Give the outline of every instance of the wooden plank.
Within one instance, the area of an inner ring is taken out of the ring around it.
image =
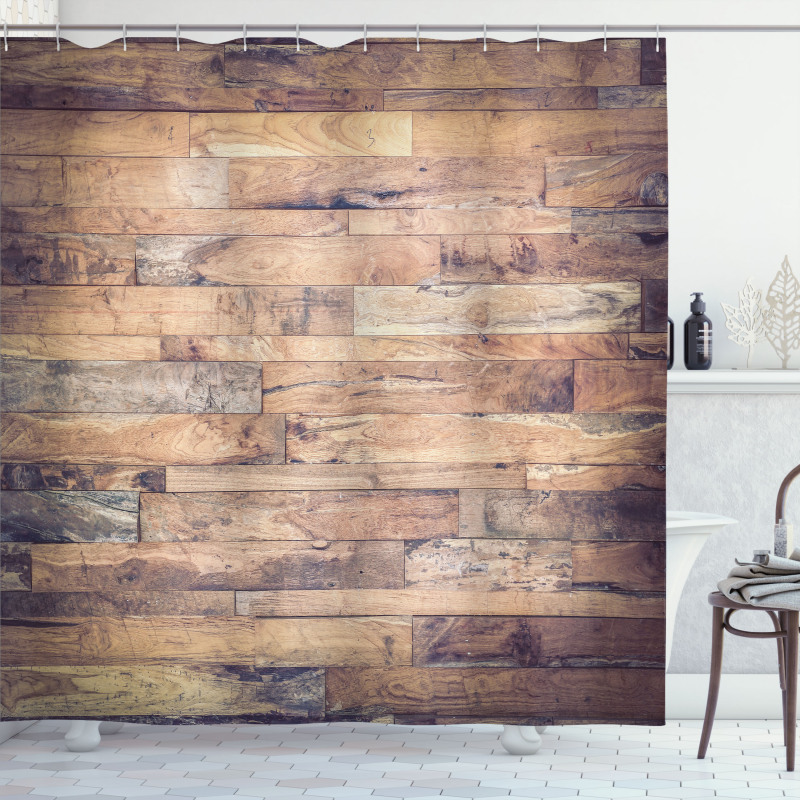
[[[229,160],[230,208],[356,209],[361,208],[482,208],[500,206],[531,208],[538,207],[544,187],[544,162],[542,157],[510,158],[377,158],[359,156],[346,158],[235,158]]]
[[[137,717],[144,721],[150,719],[219,723],[239,718],[256,722],[321,719],[324,712],[324,669],[257,669],[245,666],[207,665],[154,665],[135,669],[130,667],[86,666],[7,668],[2,672],[3,712],[5,718],[80,718]]]
[[[233,113],[192,114],[190,148],[192,157],[269,157],[314,156],[410,156],[412,151],[412,115],[409,111],[373,112],[359,112]]]
[[[642,331],[645,332],[662,334],[667,328],[668,292],[668,280],[643,280],[642,285]]]
[[[661,37],[658,41],[654,38],[641,39],[641,63],[640,84],[645,85],[666,84],[666,39]]]
[[[39,41],[32,39],[27,41],[14,41],[12,49],[2,54],[3,83],[7,85],[53,86],[106,86],[122,94],[128,88],[150,89],[155,88],[165,89],[170,88],[186,91],[186,88],[223,87],[223,49],[221,45],[197,43],[183,40],[177,53],[174,41],[138,41],[126,51],[116,42],[94,48],[88,48],[62,40],[60,51],[54,48],[43,51]]]
[[[647,596],[609,591],[549,592],[536,592],[516,590],[491,591],[471,590],[448,591],[439,589],[423,590],[415,588],[403,590],[246,591],[236,593],[236,613],[275,617],[412,615],[527,616],[649,618],[662,618],[666,615],[663,594]]]
[[[435,89],[510,88],[627,85],[639,83],[640,57],[638,42],[631,40],[609,40],[607,53],[590,41],[577,47],[559,43],[543,44],[539,53],[534,42],[507,43],[484,52],[475,43],[427,42],[418,54],[414,42],[370,42],[369,58],[364,58],[360,44],[330,49],[315,45],[306,45],[297,53],[294,45],[272,44],[249,45],[246,53],[240,44],[225,45],[225,86],[233,87],[359,89],[368,88],[391,89]]]
[[[666,206],[668,199],[667,152],[639,152],[615,155],[554,157],[546,158],[546,206],[579,206],[617,208],[621,206]]]
[[[3,408],[8,411],[157,413],[257,413],[260,409],[261,366],[257,363],[239,362],[219,362],[195,363],[123,361],[71,361],[3,359],[2,394]]]
[[[117,111],[22,110],[5,109],[2,127],[0,131],[0,153],[12,155],[182,157],[189,156],[189,119],[187,114],[163,112],[158,113]]]
[[[412,665],[412,633],[411,616],[370,617],[282,619],[255,619],[255,667],[318,666],[393,666]]]
[[[228,208],[228,162],[224,159],[156,158],[98,158],[64,157],[63,162],[63,205],[93,208],[111,206],[178,209],[193,208]],[[48,205],[57,203],[18,202],[14,205]]]
[[[231,616],[235,613],[234,592],[214,591],[183,592],[179,591],[145,592],[111,590],[106,592],[20,592],[6,595],[3,599],[2,614],[4,619],[27,619],[61,617],[117,617],[132,618],[136,617],[199,616]]]
[[[633,282],[558,284],[548,283],[521,286],[479,285],[413,287],[354,287],[355,335],[386,335],[536,333],[576,333],[621,332],[639,329],[640,284]]]
[[[407,588],[427,589],[496,591],[516,589],[545,592],[571,589],[571,567],[570,544],[556,541],[525,539],[496,541],[479,539],[459,540],[443,540],[407,542],[405,546],[405,584]]]
[[[284,463],[284,426],[282,417],[262,414],[176,414],[172,415],[120,414],[41,414],[5,413],[2,422],[2,444],[6,460],[49,464],[55,462],[93,464],[134,465],[256,463]]]
[[[305,286],[310,285],[408,285],[438,283],[440,266],[439,240],[435,237],[386,236],[379,237],[365,236],[329,237],[325,238],[291,237],[142,236],[136,239],[136,274],[138,284],[170,286],[283,285]]]
[[[597,464],[664,463],[664,417],[659,415],[538,414],[518,415],[512,414],[482,415],[365,414],[354,416],[327,417],[307,415],[287,415],[286,457],[288,463],[321,463],[335,461],[350,463],[395,462],[461,462],[465,461],[538,462]]]
[[[512,156],[523,159],[533,156],[578,155],[624,153],[639,150],[667,150],[666,109],[633,109],[577,111],[415,111],[413,154],[418,157],[463,157]]]
[[[600,87],[597,91],[597,107],[602,109],[619,108],[666,107],[667,103],[666,86],[632,86]]]
[[[384,92],[384,110],[435,110],[439,111],[462,110],[557,110],[594,109],[598,107],[598,88],[591,86],[571,86],[567,87],[547,87],[504,89],[440,89],[418,90],[389,90]]]
[[[637,233],[655,235],[667,233],[668,214],[667,209],[653,207],[649,208],[633,207],[621,209],[583,208],[573,208],[572,213],[572,232],[577,234],[582,233]]]
[[[625,361],[575,361],[575,411],[617,413],[666,413],[666,365],[664,361],[648,360],[629,360]]]
[[[353,210],[349,212],[350,220],[350,235],[427,235],[547,233],[569,233],[571,229],[571,209],[519,208],[507,207],[475,210],[465,209],[395,209]]]
[[[593,667],[664,668],[665,621],[656,619],[623,620],[606,618],[594,619],[541,617],[476,617],[433,616],[413,618],[414,667],[548,667],[552,668]]]
[[[106,208],[87,209],[83,208],[41,207],[37,208],[10,208],[3,213],[2,226],[4,231],[26,233],[123,234],[154,235],[210,235],[233,236],[257,235],[264,236],[323,236],[346,235],[348,231],[348,212],[343,210],[196,209]],[[560,209],[541,209],[543,215],[558,215],[564,212]]]
[[[346,287],[111,287],[7,287],[2,295],[3,333],[132,335],[251,334],[313,335],[348,335],[352,333],[353,290]]]
[[[665,590],[665,542],[590,542],[572,543],[572,579],[574,588],[608,588],[626,591],[639,591],[656,592]]]
[[[33,490],[130,491],[161,492],[165,491],[165,469],[157,467],[122,467],[98,465],[47,465],[6,463],[2,465],[1,484],[3,490]]]
[[[459,492],[459,535],[463,537],[518,538],[585,540],[663,540],[665,533],[665,500],[663,491],[600,491],[570,490],[566,491],[501,489],[464,489]]]
[[[60,205],[64,203],[65,197],[61,158],[51,157],[5,156],[0,163],[0,178],[3,188],[2,195],[0,199],[4,208],[16,206],[31,207]],[[542,164],[542,183],[544,177]]]
[[[407,540],[456,536],[458,532],[458,492],[453,490],[380,490],[213,492],[182,494],[151,494],[141,502],[140,533],[141,541],[224,542],[286,540],[311,541],[324,549],[328,541],[345,540]]]
[[[544,723],[566,716],[612,720],[623,718],[649,719],[660,710],[664,679],[663,670],[616,668],[568,668],[560,669],[467,667],[463,668],[371,667],[363,668],[331,667],[326,672],[326,707],[341,719],[347,716],[356,718],[389,713],[459,714],[476,718],[507,714],[517,718],[534,714]]]
[[[161,360],[192,361],[238,360],[270,362],[303,361],[326,362],[355,361],[427,361],[431,362],[532,360],[591,358],[625,358],[627,351],[627,335],[614,333],[584,334],[464,334],[460,335],[327,337],[321,336],[162,336],[161,341]],[[25,346],[15,343],[9,354],[40,353],[62,347],[60,339],[81,339],[81,337],[31,337],[25,337]],[[9,348],[8,340],[15,342],[23,337],[5,336],[4,345]],[[123,341],[125,337],[106,337]],[[91,337],[96,341],[104,337]]]
[[[212,88],[187,88],[180,86],[137,86],[125,85],[113,86],[32,85],[3,83],[0,93],[0,103],[3,108],[97,110],[180,111],[218,112],[357,111],[379,111],[383,109],[383,91],[374,89],[351,90],[305,89]],[[564,91],[577,95],[592,90],[575,87]],[[563,102],[568,102],[566,93]]]
[[[443,236],[441,244],[441,283],[535,284],[598,281],[627,281],[645,278],[665,278],[667,274],[667,250],[666,237],[643,237],[633,234],[586,236],[574,234],[535,234],[531,235],[487,235]]]
[[[559,490],[573,490],[607,492],[617,490],[666,490],[666,471],[664,466],[642,465],[624,465],[602,466],[542,464],[527,464],[527,489],[548,491]]]
[[[30,543],[10,543],[2,542],[0,546],[0,589],[4,592],[31,591],[31,566]]]
[[[130,236],[13,234],[3,236],[2,261],[2,283],[7,284],[111,284],[122,285],[135,283],[135,240]]]
[[[313,542],[197,543],[188,548],[182,543],[147,542],[136,544],[67,544],[30,546],[34,591],[107,591],[120,588],[143,591],[193,590],[397,589],[403,587],[403,544],[399,541],[353,541],[331,542],[324,548],[315,547]]]
[[[0,352],[2,356],[21,359],[48,360],[97,361],[103,360],[116,361],[124,360],[155,361],[160,360],[160,337],[131,336],[59,335],[5,334],[0,341]]]
[[[268,413],[313,413],[321,415],[375,413],[499,413],[568,412],[572,410],[572,361],[545,360],[541,361],[451,362],[438,363],[420,362],[340,362],[336,363],[300,362],[268,362],[263,365],[263,412]]]
[[[659,359],[666,360],[668,344],[667,337],[667,331],[660,333],[631,333],[629,336],[629,348],[628,357],[634,359]]]
[[[191,467],[171,466],[167,468],[167,489],[171,492],[287,491],[340,490],[455,489],[467,487],[525,488],[525,465],[498,463],[417,463],[379,463],[375,464],[310,464]]]
[[[2,493],[2,541],[51,543],[66,542],[136,542],[138,538],[138,492],[128,491],[15,491]]]
[[[254,620],[242,616],[138,617],[109,618],[93,616],[88,618],[74,617],[27,620],[23,619],[3,620],[3,666],[120,665],[137,666],[170,663],[252,665],[255,645]]]

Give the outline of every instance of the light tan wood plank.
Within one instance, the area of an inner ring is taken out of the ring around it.
[[[666,109],[624,109],[595,111],[449,111],[414,111],[414,155],[418,157],[458,156],[463,157],[514,156],[524,159],[536,155],[588,155],[594,152],[609,153],[623,153],[638,150],[666,150]]]
[[[631,334],[629,338],[629,348],[628,357],[634,359],[657,359],[666,360],[668,356],[668,342],[667,331],[663,333],[643,333]]]
[[[246,465],[203,467],[167,466],[167,492],[244,492],[300,490],[385,490],[408,489],[455,489],[467,487],[525,488],[525,470],[522,464],[438,463],[379,463],[375,464],[322,464]]]
[[[639,282],[556,284],[543,283],[530,286],[473,285],[428,287],[423,290],[401,287],[355,287],[355,333],[359,335],[472,334],[625,332],[639,329],[641,290]]]
[[[500,208],[475,210],[463,209],[396,209],[350,210],[350,235],[380,235],[497,234],[537,233],[571,233],[571,209],[517,208]]]
[[[473,89],[388,90],[384,92],[384,110],[436,110],[440,111],[457,110],[538,110],[595,109],[598,103],[598,88],[590,86],[572,86],[505,89]]]
[[[132,465],[255,463],[282,463],[284,459],[284,427],[282,417],[262,414],[168,414],[158,415],[136,414],[40,414],[6,413],[2,421],[2,448],[6,460],[35,463],[68,463]]]
[[[409,540],[456,536],[458,532],[459,505],[458,492],[451,490],[392,490],[370,491],[338,489],[334,491],[302,491],[212,492],[185,494],[152,494],[140,502],[140,537],[142,541],[177,541],[200,542],[292,540],[311,541],[324,548],[330,540]]]
[[[573,208],[572,215],[572,232],[577,234],[584,233],[641,233],[653,236],[666,233],[668,229],[668,212],[666,208],[654,208],[633,207],[620,209],[586,208]]]
[[[575,411],[632,413],[643,412],[666,413],[666,363],[662,360],[629,360],[600,362],[592,361],[575,361]]]
[[[624,465],[602,466],[542,464],[527,464],[527,488],[531,490],[541,490],[545,491],[562,490],[611,491],[619,489],[631,490],[640,489],[664,490],[666,482],[666,471],[664,466],[644,465]]]
[[[51,206],[60,205],[65,202],[65,193],[62,168],[62,159],[57,157],[13,156],[4,156],[0,162],[0,180],[2,184],[2,204],[4,208],[16,206]]]
[[[189,119],[187,114],[163,112],[36,110],[22,110],[6,109],[3,115],[3,124],[0,130],[0,153],[14,155],[104,156],[182,157],[189,156]]]
[[[410,665],[412,657],[412,634],[411,617],[396,616],[374,617],[279,619],[255,619],[255,638],[256,644],[255,663],[256,667],[310,666],[391,666]]]
[[[52,335],[20,334],[5,334],[0,341],[0,353],[5,357],[50,360],[112,361],[127,360],[157,361],[160,357],[160,339],[156,336],[148,337],[142,336]]]
[[[438,283],[440,266],[439,240],[435,237],[410,237],[406,236],[362,237],[357,236],[314,238],[244,236],[240,237],[191,236],[141,236],[136,238],[136,272],[138,284],[171,286],[274,285],[345,285],[409,285]]]
[[[406,111],[389,112],[275,113],[241,113],[191,114],[191,156],[196,157],[276,157],[299,156],[410,156],[412,140],[411,113]]]
[[[352,289],[345,287],[114,287],[7,287],[2,296],[2,333],[113,335],[178,335],[203,333],[242,334],[346,335],[352,333]]]
[[[335,460],[353,463],[364,463],[389,461],[426,462],[500,461],[511,462],[562,462],[586,464],[635,463],[664,463],[664,417],[657,415],[540,414],[518,415],[384,415],[323,417],[304,415],[287,415],[287,460],[291,462],[319,463]]]
[[[165,469],[161,467],[123,467],[100,465],[29,464],[5,463],[2,467],[2,490],[29,490],[104,491],[132,491],[161,492],[165,491]]]

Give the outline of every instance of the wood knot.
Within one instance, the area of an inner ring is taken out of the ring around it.
[[[314,549],[322,550],[327,548],[330,544],[330,542],[326,540],[313,540],[311,544]]]

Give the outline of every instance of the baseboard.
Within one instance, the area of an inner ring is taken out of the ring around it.
[[[782,719],[782,697],[777,674],[723,674],[715,719]],[[704,719],[709,682],[709,675],[668,673],[666,677],[666,719]]]
[[[24,730],[32,725],[34,721],[13,721],[11,722],[0,722],[0,743],[1,743]]]

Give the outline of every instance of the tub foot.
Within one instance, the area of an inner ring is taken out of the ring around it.
[[[65,735],[65,742],[67,749],[73,752],[88,752],[94,750],[100,743],[101,739],[99,730],[100,722],[96,721],[74,720],[71,724],[70,728]]]
[[[123,723],[117,722],[108,721],[100,722],[99,731],[101,735],[106,734],[114,734],[119,733],[123,726]]]
[[[500,737],[500,742],[506,751],[513,755],[526,755],[535,754],[540,749],[542,741],[539,735],[539,727],[543,730],[546,726],[533,727],[535,726],[504,725],[504,730]]]

